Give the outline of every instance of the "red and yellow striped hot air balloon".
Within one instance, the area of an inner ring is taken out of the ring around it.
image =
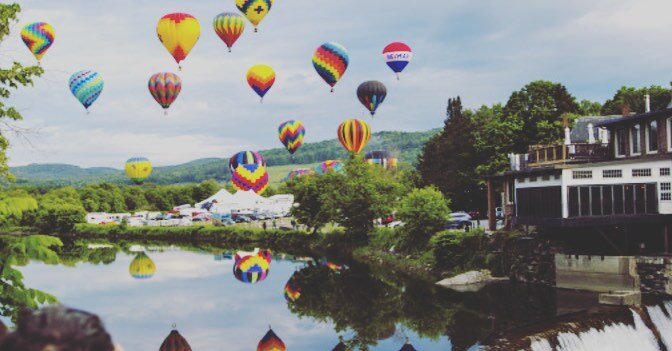
[[[159,20],[157,27],[157,33],[160,40],[178,64],[186,58],[199,39],[201,30],[199,21],[190,14],[182,13],[172,13],[166,15]]]
[[[286,347],[283,341],[274,333],[272,329],[269,330],[259,343],[257,347],[257,351],[286,351]]]
[[[238,190],[247,191],[252,190],[258,194],[262,193],[267,189],[269,182],[269,175],[265,166],[257,164],[241,164],[233,171],[231,180],[234,187]]]
[[[164,109],[164,113],[167,114],[168,109],[177,98],[181,92],[182,84],[180,77],[173,73],[164,72],[160,73],[157,73],[151,76],[148,83],[148,88],[151,94],[154,98]]]
[[[357,119],[348,119],[339,125],[338,130],[338,137],[340,142],[346,150],[353,153],[360,153],[368,143],[371,136],[371,130],[369,125],[364,121]]]
[[[173,329],[163,342],[161,346],[159,351],[190,351],[192,350],[189,344],[185,338],[175,329]]]
[[[253,90],[261,97],[261,101],[263,104],[263,98],[273,85],[276,77],[273,68],[267,65],[263,64],[259,64],[251,67],[248,71],[246,76],[248,83]]]

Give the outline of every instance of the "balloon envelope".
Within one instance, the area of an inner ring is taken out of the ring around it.
[[[135,157],[128,160],[125,165],[125,171],[127,175],[133,182],[137,184],[141,184],[151,175],[152,171],[152,165],[150,161],[146,158],[142,157]]]
[[[363,83],[358,87],[357,91],[357,95],[360,102],[368,109],[372,116],[376,114],[375,113],[380,104],[382,104],[385,99],[387,95],[387,90],[384,84],[378,81],[368,81]]]
[[[87,110],[98,98],[102,92],[104,86],[104,82],[101,76],[97,72],[89,70],[83,70],[73,74],[69,80],[69,86],[72,93]]]
[[[289,172],[283,181],[288,181],[292,180],[297,179],[302,176],[307,175],[313,174],[315,173],[313,170],[309,169],[296,169]]]
[[[156,267],[154,262],[143,252],[136,255],[129,267],[129,272],[131,276],[137,279],[149,279],[154,275],[156,271]]]
[[[322,79],[333,88],[335,86],[345,73],[349,64],[349,53],[342,45],[332,42],[328,42],[317,48],[312,58],[313,66]]]
[[[284,289],[284,293],[285,299],[289,302],[293,302],[297,301],[301,294],[301,289],[298,284],[297,277],[296,279],[296,272],[287,282]]]
[[[269,12],[273,4],[274,0],[236,0],[236,4],[238,8],[253,25],[255,28],[255,33],[257,30],[256,28]]]
[[[168,109],[180,94],[182,86],[182,82],[180,77],[173,73],[164,72],[162,73],[157,73],[151,76],[148,83],[148,88],[151,94],[154,98],[164,109]]]
[[[383,56],[387,64],[394,72],[398,74],[402,72],[410,62],[413,58],[413,54],[411,48],[404,43],[400,42],[395,42],[386,46],[383,50]]]
[[[246,191],[253,190],[255,193],[260,194],[264,192],[267,188],[269,183],[269,176],[265,166],[254,164],[241,164],[233,171],[231,180],[234,187],[238,190]]]
[[[191,347],[185,338],[176,330],[172,330],[170,334],[166,338],[162,344],[159,351],[191,351]]]
[[[262,99],[271,88],[275,81],[276,76],[274,70],[269,65],[260,64],[251,67],[248,71],[246,77],[249,85]]]
[[[53,27],[49,24],[45,22],[35,22],[24,26],[21,32],[21,38],[30,51],[39,62],[52,45],[55,39],[55,32]]]
[[[335,171],[339,172],[343,170],[345,168],[344,167],[343,163],[337,160],[329,160],[322,162],[314,167],[317,174],[324,174],[330,171]]]
[[[349,119],[340,124],[338,130],[338,137],[340,142],[347,151],[357,153],[361,152],[368,143],[371,136],[371,131],[369,125],[364,121],[356,119]]]
[[[267,333],[260,341],[257,347],[257,351],[287,351],[284,342],[274,333],[272,329],[267,332]]]
[[[241,282],[254,284],[263,281],[269,275],[272,256],[271,250],[260,250],[262,251],[248,252],[238,252],[234,259],[234,269],[233,267],[234,276]]]
[[[386,169],[392,169],[397,167],[398,163],[398,159],[390,153],[386,151],[372,151],[365,154],[365,160],[370,164],[379,165]]]
[[[289,120],[279,125],[278,132],[278,136],[281,142],[291,154],[294,154],[302,144],[305,134],[305,130],[304,126],[302,122],[297,120]]]
[[[225,12],[227,13],[222,13],[216,16],[213,21],[213,27],[216,33],[227,46],[230,52],[235,42],[237,41],[244,31],[245,27],[245,23],[243,17],[240,15],[235,13]]]
[[[260,153],[253,151],[242,151],[235,154],[230,158],[229,163],[229,168],[233,173],[239,165],[244,164],[254,164],[262,166],[266,166],[266,163]]]
[[[157,25],[157,34],[159,39],[178,64],[186,58],[197,42],[200,36],[200,24],[198,20],[190,14],[182,13],[172,13],[164,16],[160,19]]]

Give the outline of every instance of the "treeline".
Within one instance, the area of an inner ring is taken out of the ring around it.
[[[484,105],[477,109],[463,109],[460,96],[449,100],[443,130],[427,142],[418,161],[418,170],[424,184],[437,186],[452,202],[452,208],[456,210],[486,210],[485,177],[506,170],[509,165],[507,154],[512,153],[525,153],[530,145],[560,142],[564,137],[563,119],[567,119],[570,125],[580,116],[621,115],[624,110],[642,114],[645,110],[644,101],[646,93],[650,95],[652,111],[667,108],[672,96],[669,88],[654,86],[642,88],[622,87],[604,104],[587,100],[578,101],[562,84],[546,81],[535,81],[512,93],[506,104]]]

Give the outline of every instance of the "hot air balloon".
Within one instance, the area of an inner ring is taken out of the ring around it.
[[[125,165],[125,171],[128,177],[135,183],[139,185],[143,183],[150,176],[152,172],[152,165],[150,161],[146,158],[142,157],[135,157],[128,160]]]
[[[339,343],[331,350],[334,351],[349,351],[348,347],[345,344],[342,336],[339,336]]]
[[[269,330],[259,343],[257,347],[257,351],[287,351],[284,342],[274,333],[272,329]]]
[[[339,265],[330,261],[325,260],[327,259],[323,259],[318,263],[321,265],[328,268],[333,271],[341,271],[345,268],[343,267],[345,266]]]
[[[290,120],[279,125],[278,131],[278,135],[281,142],[287,149],[292,156],[302,144],[305,134],[305,130],[304,126],[302,122],[297,120]]]
[[[153,261],[143,252],[141,252],[133,259],[129,267],[129,272],[133,278],[140,279],[149,279],[154,275],[156,271],[156,267]]]
[[[159,351],[191,351],[191,347],[187,341],[177,330],[173,329],[169,335],[166,338],[162,344]]]
[[[55,33],[54,29],[50,24],[43,22],[34,22],[23,27],[21,34],[22,39],[25,44],[38,61],[38,65],[41,60],[53,43],[55,39]]]
[[[289,172],[283,181],[290,181],[298,178],[302,176],[307,175],[313,174],[315,173],[313,170],[309,169],[303,169],[299,168],[301,169],[296,169]]]
[[[232,174],[231,182],[237,190],[247,191],[252,190],[256,193],[259,194],[263,193],[267,188],[269,183],[269,176],[265,166],[254,164],[241,164],[236,168]]]
[[[332,87],[331,92],[333,92],[335,86],[344,74],[347,69],[349,62],[349,55],[347,50],[340,44],[332,42],[328,42],[318,47],[314,54],[312,59],[313,65],[319,75]]]
[[[301,289],[298,284],[296,276],[296,272],[287,282],[284,288],[284,293],[285,299],[289,302],[293,302],[297,301],[301,294]]]
[[[390,153],[386,151],[372,151],[365,154],[365,160],[370,164],[379,165],[386,169],[393,169],[397,167],[398,163],[398,159]]]
[[[316,173],[320,174],[324,174],[330,171],[335,171],[339,172],[343,170],[345,168],[344,167],[343,163],[337,160],[330,160],[319,163],[315,168]]]
[[[374,116],[377,109],[380,104],[382,104],[385,99],[387,94],[387,90],[384,84],[378,81],[368,81],[363,83],[358,87],[357,91],[357,95],[360,102],[368,109],[372,116]]]
[[[98,98],[102,92],[104,86],[104,82],[101,76],[97,72],[89,70],[83,70],[73,74],[69,80],[69,86],[72,93],[80,102],[84,106],[88,114],[88,109]]]
[[[263,20],[270,10],[273,4],[274,0],[236,0],[236,4],[238,8],[247,18],[251,22],[255,28],[254,31],[258,32],[257,25]]]
[[[399,75],[412,60],[413,54],[409,46],[401,42],[395,42],[386,46],[383,51],[383,56],[387,64],[396,74],[398,81],[399,79]]]
[[[269,65],[260,64],[251,67],[248,71],[246,76],[248,83],[253,90],[261,97],[261,101],[263,104],[263,99],[266,94],[271,88],[275,81],[275,72]]]
[[[245,27],[244,18],[240,15],[235,13],[225,12],[216,16],[213,21],[213,27],[216,33],[227,46],[230,53],[233,45],[237,41],[244,31]]]
[[[167,110],[178,97],[182,87],[182,83],[180,77],[173,73],[165,73],[157,73],[151,76],[148,83],[148,87],[151,94],[158,103],[164,108],[164,114],[167,114]]]
[[[361,152],[370,140],[371,132],[369,125],[364,121],[356,119],[349,119],[340,124],[338,128],[338,136],[339,140],[345,149],[350,152],[357,153]]]
[[[262,166],[266,166],[266,163],[262,156],[258,152],[250,151],[241,151],[232,156],[229,161],[229,169],[231,170],[232,174],[238,166],[242,164],[253,164]]]
[[[399,350],[402,351],[415,351],[417,350],[413,347],[408,338],[407,339],[405,345]]]
[[[159,39],[174,58],[181,70],[180,62],[184,60],[195,45],[200,36],[200,24],[198,20],[191,15],[184,13],[172,13],[164,16],[159,20],[157,27],[157,32]]]
[[[272,256],[271,250],[259,250],[257,249],[253,252],[237,252],[234,261],[234,266],[233,271],[235,278],[242,282],[254,284],[263,281],[269,275]]]

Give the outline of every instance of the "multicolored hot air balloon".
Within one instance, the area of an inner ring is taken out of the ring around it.
[[[213,21],[213,27],[216,33],[227,46],[230,53],[231,51],[232,47],[242,34],[245,28],[245,23],[243,17],[240,15],[235,13],[225,12],[216,16]]]
[[[238,8],[247,18],[251,22],[255,28],[254,32],[258,32],[257,26],[265,17],[271,9],[273,4],[274,0],[236,0],[236,4]]]
[[[278,131],[278,135],[281,142],[287,149],[292,156],[302,144],[305,134],[305,130],[304,126],[302,122],[298,120],[289,120],[279,125]]]
[[[272,329],[269,330],[259,343],[257,347],[257,351],[286,351],[286,347],[283,341],[274,333]]]
[[[312,59],[313,65],[319,75],[332,87],[331,92],[334,92],[334,87],[342,77],[346,71],[349,64],[349,53],[342,45],[332,42],[328,42],[317,48]]]
[[[263,166],[266,166],[266,163],[260,153],[252,151],[242,151],[233,155],[229,160],[229,168],[233,173],[239,165],[252,164]]]
[[[276,78],[274,70],[269,65],[260,64],[251,67],[248,71],[246,75],[247,80],[250,87],[261,97],[261,101],[263,104],[263,99],[267,92],[270,90],[274,83]]]
[[[55,39],[55,33],[54,29],[50,24],[43,22],[35,22],[24,26],[21,32],[21,38],[30,51],[35,57],[39,64],[41,60],[53,43]]]
[[[299,168],[288,172],[287,176],[282,180],[285,181],[289,181],[300,178],[301,176],[314,174],[315,173],[312,169],[307,169]]]
[[[323,162],[322,162],[315,166],[315,172],[318,174],[324,174],[330,171],[334,171],[339,172],[343,170],[345,165],[341,162],[337,160],[328,160]]]
[[[254,284],[263,281],[269,275],[272,256],[271,250],[259,250],[257,249],[253,252],[237,252],[234,261],[234,266],[233,271],[235,278],[242,282]]]
[[[164,109],[164,113],[167,114],[167,110],[178,97],[182,87],[182,82],[180,77],[173,73],[162,72],[164,73],[157,73],[151,76],[148,83],[148,87],[151,94],[154,98]]]
[[[245,191],[253,190],[255,193],[260,194],[266,190],[269,184],[269,175],[265,166],[254,164],[241,164],[236,168],[232,174],[231,181],[235,189]]]
[[[155,263],[144,253],[146,252],[141,252],[133,259],[129,267],[129,272],[133,278],[140,279],[148,279],[152,277],[156,272],[156,268]]]
[[[296,272],[287,282],[284,288],[284,295],[287,302],[293,302],[297,301],[301,294],[301,289],[298,284],[297,277],[296,279]]]
[[[98,98],[102,92],[104,86],[104,82],[101,76],[97,72],[89,70],[83,70],[75,73],[69,78],[69,86],[72,93],[80,102],[84,106],[88,114],[88,109]]]
[[[358,87],[357,91],[357,95],[360,102],[368,109],[372,116],[374,116],[376,111],[380,104],[382,104],[385,99],[387,95],[387,90],[384,84],[378,81],[368,81],[363,83]]]
[[[152,165],[150,161],[146,158],[142,157],[135,157],[128,160],[125,165],[125,171],[128,177],[135,183],[139,185],[143,183],[150,176],[152,172]]]
[[[365,160],[370,164],[379,165],[386,169],[393,169],[397,167],[398,163],[398,158],[394,156],[389,152],[385,151],[372,151],[365,154]]]
[[[191,351],[191,347],[185,338],[175,329],[173,329],[163,342],[161,346],[159,351]]]
[[[186,58],[199,39],[201,30],[199,21],[190,14],[182,13],[172,13],[164,16],[159,20],[157,27],[157,32],[159,39],[178,64],[179,68],[181,69],[180,63]]]
[[[356,119],[349,119],[340,124],[338,128],[338,138],[340,142],[346,150],[353,153],[360,153],[368,143],[371,136],[371,131],[369,125],[364,121]]]
[[[399,74],[403,71],[413,58],[413,53],[411,49],[407,44],[400,42],[395,42],[386,46],[383,50],[383,56],[387,64],[396,74],[398,81],[399,79]]]

